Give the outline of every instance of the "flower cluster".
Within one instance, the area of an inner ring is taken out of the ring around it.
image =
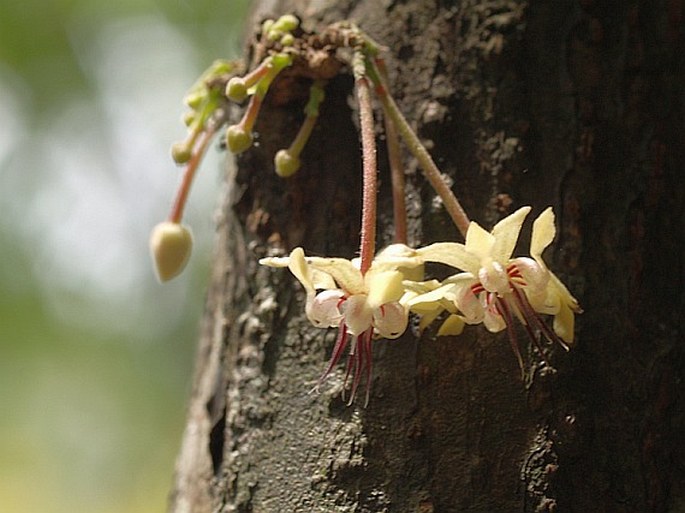
[[[317,328],[338,328],[338,334],[332,356],[316,387],[326,379],[349,347],[345,380],[352,376],[350,404],[354,399],[363,377],[366,381],[366,398],[368,402],[372,368],[372,341],[379,338],[396,339],[406,331],[410,313],[419,317],[420,330],[439,320],[438,335],[459,335],[466,325],[483,324],[491,333],[506,330],[522,371],[524,366],[517,334],[517,320],[544,359],[541,338],[568,349],[574,340],[574,314],[582,312],[577,301],[541,257],[556,235],[552,208],[545,209],[533,223],[529,256],[512,257],[524,221],[532,207],[522,207],[496,224],[490,232],[469,219],[447,182],[388,91],[386,70],[380,47],[353,24],[343,22],[331,25],[319,33],[305,32],[296,16],[288,15],[264,22],[254,53],[257,65],[244,75],[240,64],[218,60],[202,75],[186,97],[188,137],[171,148],[174,160],[186,168],[168,219],[154,228],[150,244],[159,280],[166,281],[180,273],[188,260],[192,245],[191,231],[180,223],[193,177],[213,135],[225,126],[225,146],[237,155],[253,148],[253,132],[260,110],[274,82],[288,76],[284,82],[292,88],[309,81],[308,100],[304,108],[304,118],[293,142],[273,155],[276,174],[284,179],[299,171],[301,154],[317,122],[327,82],[345,69],[354,76],[362,155],[362,203],[359,258],[352,259],[306,256],[303,248],[296,248],[286,257],[271,257],[260,260],[264,266],[289,269],[306,291],[305,315]],[[403,166],[399,146],[401,138],[466,242],[439,242],[415,249],[408,246]],[[391,178],[395,243],[376,254],[377,159],[375,114],[383,117]],[[424,279],[424,264],[431,262],[445,264],[459,271],[443,280]],[[230,103],[246,104],[240,121],[227,127]],[[372,95],[376,96],[381,111],[375,113]],[[551,328],[544,319],[545,315],[554,316]]]
[[[489,232],[473,221],[467,231],[465,244],[450,242],[439,242],[416,250],[401,244],[391,245],[375,257],[368,271],[363,275],[359,269],[359,259],[306,257],[301,247],[293,250],[289,257],[264,258],[259,263],[272,267],[287,267],[304,287],[307,295],[305,313],[311,323],[318,328],[339,327],[339,334],[329,365],[320,379],[319,384],[327,377],[341,356],[349,340],[353,340],[351,356],[347,363],[346,379],[353,370],[352,399],[356,393],[362,369],[367,381],[367,397],[371,369],[370,344],[374,337],[397,339],[406,329],[410,311],[421,317],[420,327],[424,328],[443,314],[447,314],[437,332],[439,336],[461,334],[466,324],[483,324],[491,332],[507,330],[515,353],[522,370],[523,364],[515,326],[515,319],[519,321],[544,358],[538,335],[567,349],[573,341],[574,314],[581,312],[578,302],[542,259],[542,254],[555,237],[554,214],[549,207],[534,221],[530,247],[530,257],[512,257],[523,222],[532,208],[525,206],[503,219]],[[422,274],[425,262],[439,262],[463,271],[441,280],[416,281],[416,274]],[[551,329],[540,315],[552,315],[554,319]],[[413,279],[407,279],[408,273],[414,274]]]

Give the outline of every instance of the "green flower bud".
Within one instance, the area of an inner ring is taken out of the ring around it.
[[[287,14],[282,16],[275,22],[271,28],[272,30],[275,29],[285,32],[289,32],[296,29],[299,25],[299,19],[295,16],[291,14]]]
[[[189,161],[192,155],[192,152],[190,147],[186,141],[178,141],[172,145],[171,150],[171,154],[174,161],[179,164],[183,164]]]
[[[274,69],[279,71],[286,67],[291,65],[293,60],[292,56],[285,53],[277,53],[279,54],[272,55],[271,58],[272,65]]]
[[[268,31],[267,35],[267,39],[270,41],[276,41],[281,38],[284,34],[284,32],[278,29],[274,26]]]
[[[191,253],[193,240],[192,235],[189,229],[181,224],[165,221],[155,226],[151,234],[150,241],[150,248],[157,276],[160,282],[166,282],[173,278],[182,272],[188,260]]]
[[[226,88],[226,95],[228,99],[235,102],[240,103],[246,99],[247,95],[247,88],[244,81],[242,77],[232,77],[228,82]]]
[[[262,24],[262,33],[265,34],[270,30],[274,23],[274,19],[266,19]]]
[[[281,38],[280,43],[284,46],[289,46],[293,45],[294,41],[294,36],[289,33],[285,33]]]
[[[203,103],[207,96],[206,92],[202,91],[196,91],[188,94],[184,99],[186,105],[192,109],[198,109]]]
[[[237,154],[244,152],[252,145],[252,135],[246,131],[239,125],[233,125],[228,128],[226,139],[228,148],[232,153]]]
[[[276,153],[274,160],[275,168],[276,173],[283,178],[292,176],[299,168],[301,163],[299,158],[286,149],[282,149]]]
[[[183,115],[182,119],[183,123],[187,126],[189,126],[195,121],[196,117],[196,112],[191,110],[192,111],[186,111]]]

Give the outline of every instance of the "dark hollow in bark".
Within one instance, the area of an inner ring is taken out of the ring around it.
[[[350,105],[352,78],[343,74],[329,84],[319,123],[303,155],[303,167],[293,179],[281,180],[273,172],[271,159],[277,150],[288,145],[301,120],[302,101],[267,105],[256,128],[260,145],[238,158],[222,211],[186,431],[179,457],[171,503],[172,512],[548,512],[685,512],[684,300],[685,270],[685,129],[685,1],[573,0],[353,1],[329,2],[259,1],[251,20],[254,26],[264,17],[296,11],[310,27],[350,18],[388,49],[391,90],[473,218],[487,227],[522,204],[535,207],[531,218],[551,204],[557,215],[558,237],[545,256],[586,310],[577,320],[575,347],[568,353],[554,346],[548,366],[528,347],[529,380],[523,382],[505,334],[491,335],[481,327],[468,327],[461,337],[437,338],[431,328],[420,338],[410,331],[398,340],[374,342],[374,375],[369,407],[346,407],[340,396],[343,368],[338,369],[319,394],[309,394],[330,353],[336,332],[311,328],[303,314],[303,290],[287,271],[259,268],[256,262],[271,246],[288,250],[301,244],[308,253],[351,258],[358,250],[361,169],[358,138]],[[413,161],[405,155],[412,242],[424,244],[459,238]],[[379,243],[392,240],[389,173],[381,150]],[[520,250],[527,251],[529,223]]]

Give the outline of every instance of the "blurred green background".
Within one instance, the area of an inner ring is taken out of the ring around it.
[[[200,72],[218,57],[237,57],[247,0],[6,0],[0,3],[0,378],[0,511],[11,513],[115,513],[164,511],[184,422],[198,328],[207,283],[213,233],[212,216],[219,195],[223,156],[214,148],[203,166],[186,211],[187,222],[193,226],[196,244],[190,267],[182,277],[161,287],[154,279],[146,244],[151,227],[166,216],[180,173],[169,157],[169,144],[184,136],[182,97]]]

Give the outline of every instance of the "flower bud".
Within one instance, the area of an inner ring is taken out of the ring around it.
[[[295,40],[293,35],[289,33],[285,33],[281,38],[280,41],[281,45],[286,46],[291,46],[293,45]]]
[[[228,128],[226,139],[228,148],[232,153],[237,154],[244,152],[252,145],[252,136],[239,125],[233,125]]]
[[[269,29],[276,29],[285,32],[289,32],[295,29],[299,26],[300,21],[297,17],[291,14],[287,14],[282,16],[277,20],[274,23]]]
[[[262,24],[262,25],[261,29],[263,34],[266,34],[271,28],[275,22],[275,20],[271,19],[266,19]]]
[[[284,34],[284,32],[283,31],[278,29],[274,26],[267,31],[267,39],[270,41],[276,41],[280,39]]]
[[[247,88],[244,79],[241,77],[232,77],[228,82],[226,88],[226,95],[228,99],[237,103],[243,102],[247,96]]]
[[[191,110],[192,111],[187,111],[183,114],[182,119],[183,123],[187,126],[189,126],[195,121],[196,117],[196,112]]]
[[[278,175],[285,178],[293,175],[300,167],[300,159],[285,148],[277,152],[274,158],[275,170]]]
[[[293,57],[291,55],[284,53],[279,53],[271,56],[271,61],[273,68],[280,71],[280,70],[291,65],[293,61]]]
[[[192,248],[192,235],[189,229],[181,224],[165,221],[155,226],[151,234],[150,241],[150,248],[157,276],[160,282],[166,282],[173,278],[182,272],[189,258]]]
[[[207,98],[207,95],[205,91],[193,91],[184,98],[186,105],[192,109],[197,110]]]
[[[189,161],[192,155],[191,149],[186,141],[178,141],[172,145],[171,150],[171,154],[174,161],[179,164],[183,164]]]

